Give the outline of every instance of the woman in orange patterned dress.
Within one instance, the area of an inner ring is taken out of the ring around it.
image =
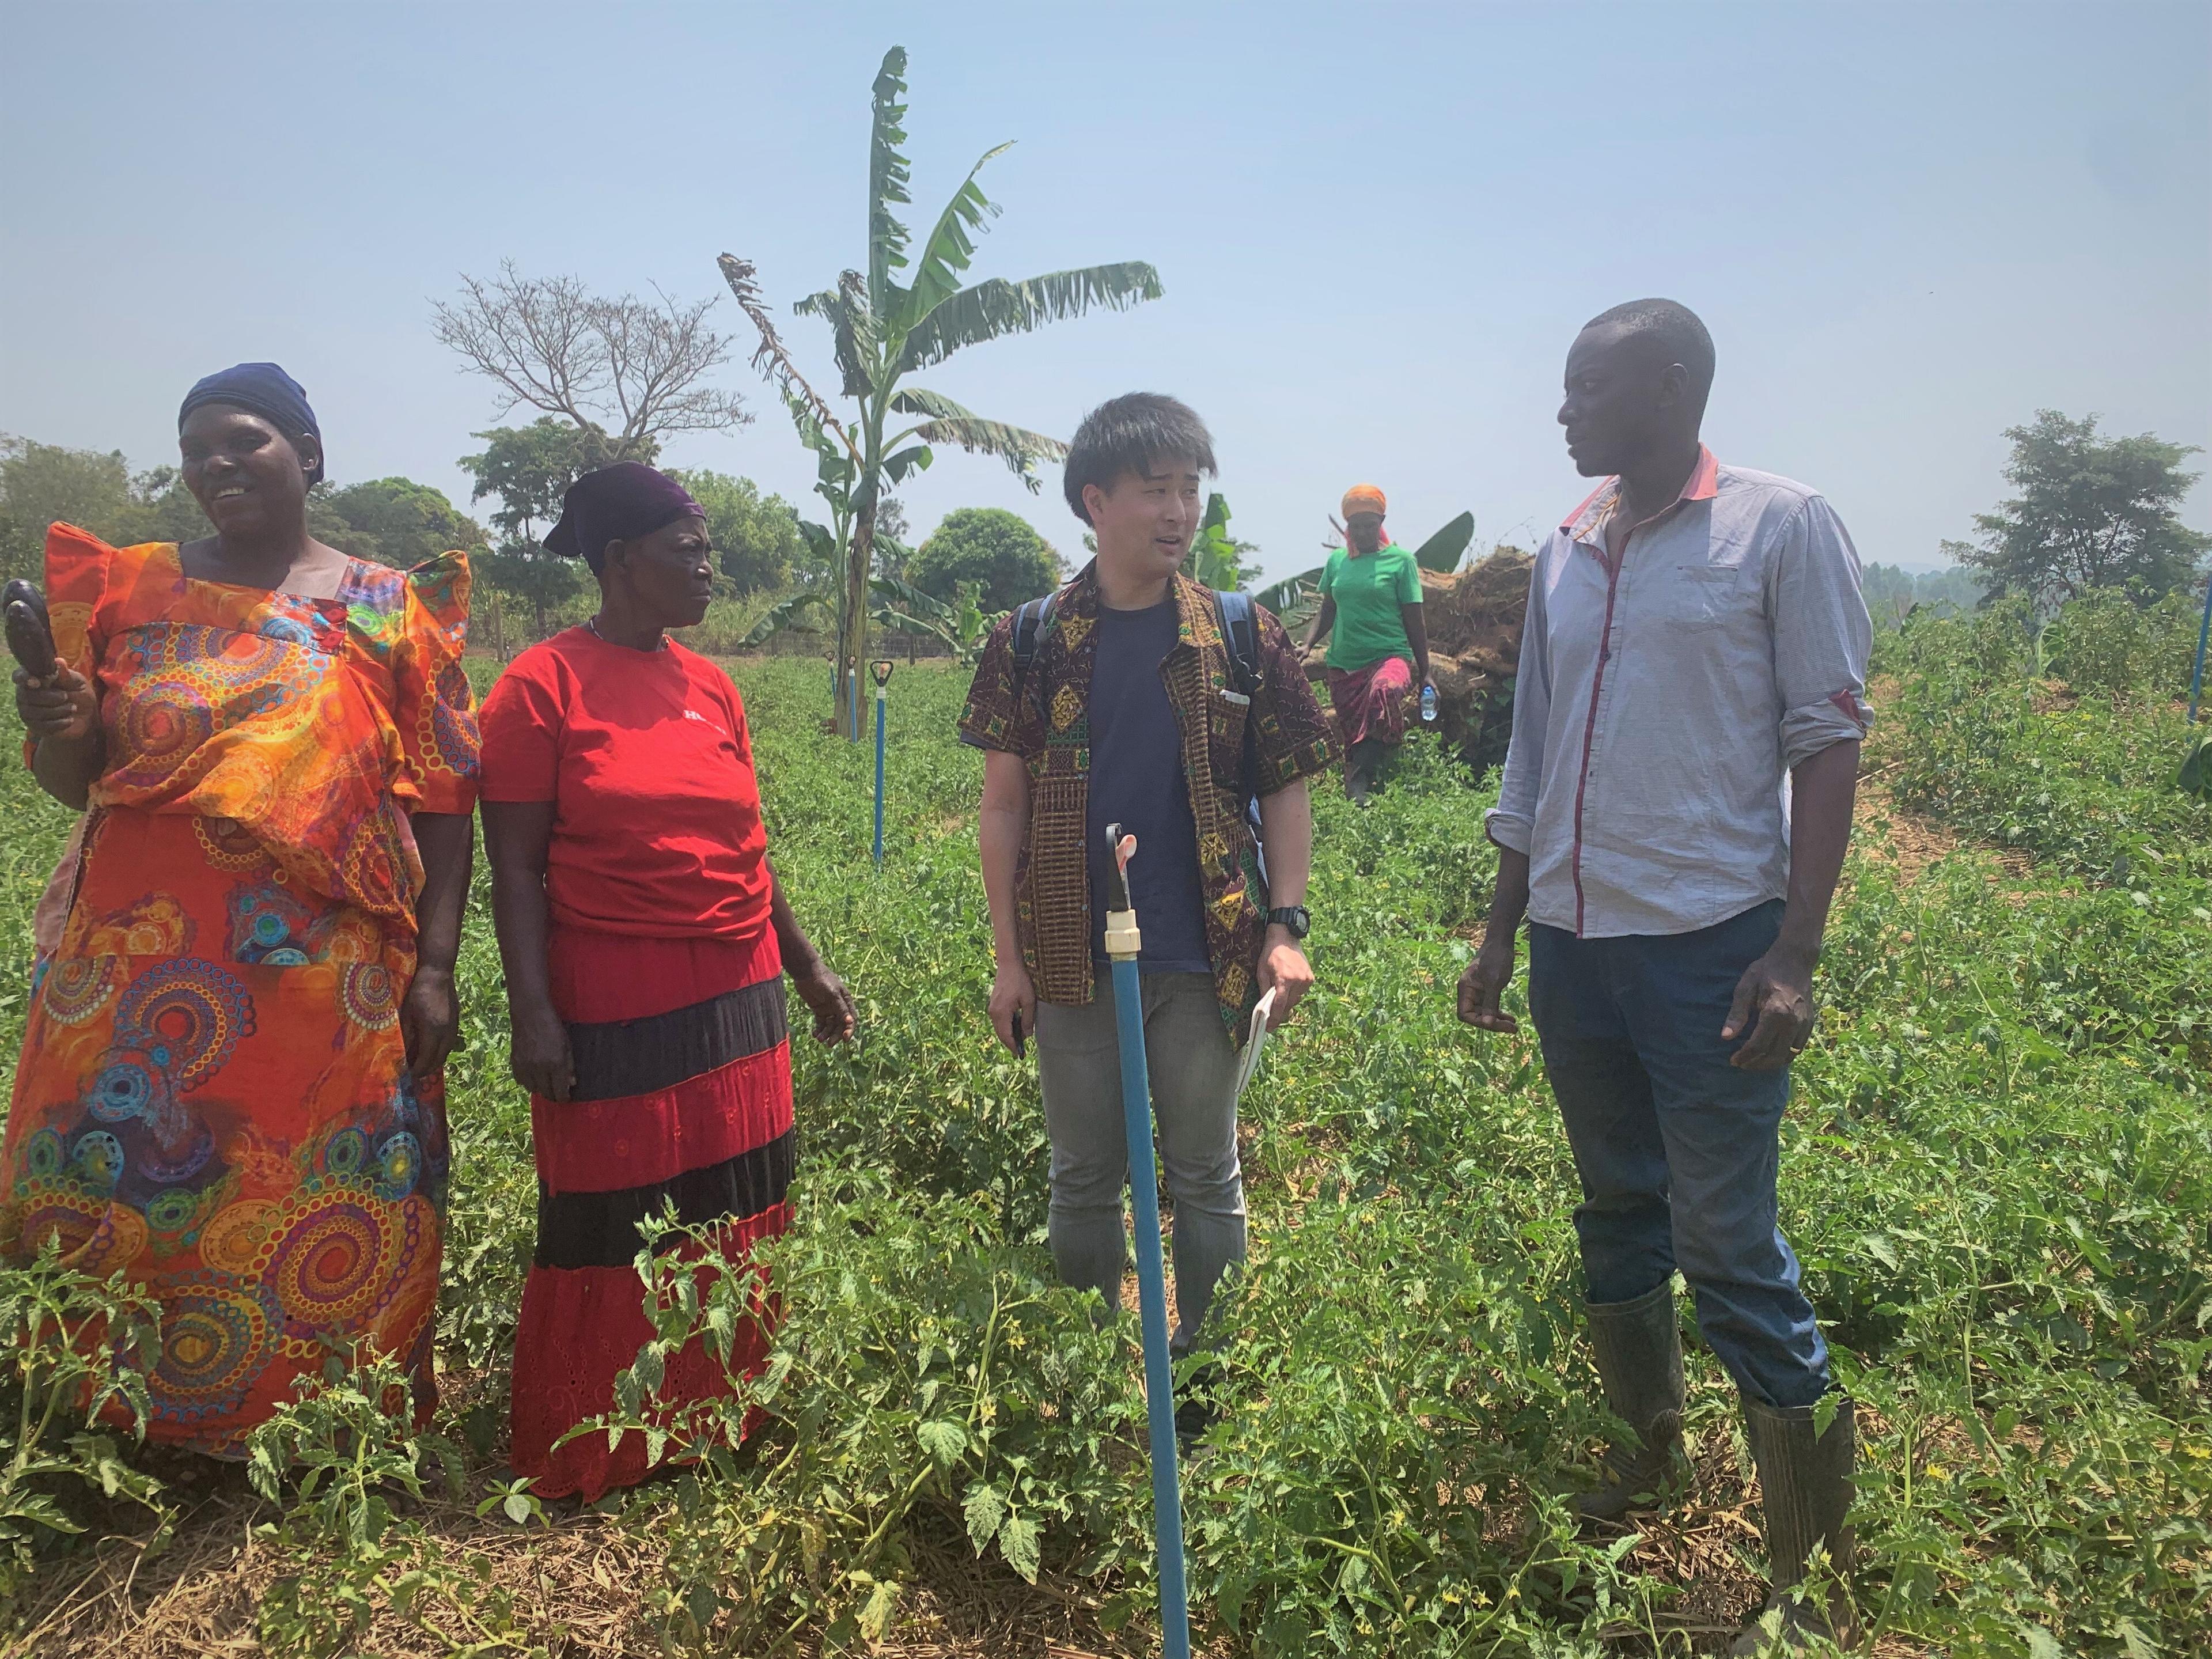
[[[428,1411],[447,1152],[441,1071],[459,1022],[452,975],[469,878],[477,744],[461,659],[470,589],[465,556],[452,552],[404,573],[351,558],[307,533],[306,493],[323,471],[320,434],[300,389],[272,365],[243,365],[197,386],[179,414],[184,478],[217,532],[202,541],[114,549],[65,524],[49,532],[46,580],[61,667],[44,682],[15,677],[33,769],[50,794],[88,813],[60,942],[36,979],[0,1164],[0,1249],[21,1260],[54,1236],[76,1266],[143,1282],[161,1306],[161,1350],[149,1382],[149,1437],[227,1456],[328,1357],[393,1352],[411,1369],[418,1411]]]

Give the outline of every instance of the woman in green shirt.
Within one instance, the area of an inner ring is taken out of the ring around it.
[[[1411,553],[1392,544],[1383,528],[1386,499],[1376,487],[1361,483],[1346,493],[1342,501],[1348,544],[1331,554],[1321,581],[1322,603],[1306,641],[1309,648],[1325,634],[1331,639],[1325,660],[1328,683],[1346,750],[1345,787],[1352,800],[1364,805],[1380,762],[1404,739],[1409,700],[1415,687],[1431,684],[1419,570]]]

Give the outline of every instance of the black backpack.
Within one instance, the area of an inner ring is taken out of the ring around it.
[[[1213,590],[1218,621],[1231,660],[1231,676],[1237,693],[1249,701],[1255,696],[1261,680],[1255,604],[1246,592]],[[1055,615],[1061,593],[1057,592],[1023,604],[1013,614],[1011,646],[1016,672],[1018,700],[1026,695],[1025,680],[1042,636]],[[1249,709],[1244,728],[1241,774],[1246,820],[1253,836],[1263,884],[1267,877],[1256,783],[1257,771],[1255,737],[1251,713]]]

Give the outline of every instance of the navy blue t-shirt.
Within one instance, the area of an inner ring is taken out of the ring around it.
[[[1159,671],[1178,638],[1178,608],[1172,595],[1160,605],[1142,611],[1118,611],[1101,605],[1088,710],[1090,762],[1086,831],[1095,958],[1103,963],[1103,932],[1114,891],[1107,825],[1116,822],[1138,838],[1137,855],[1129,867],[1130,885],[1142,938],[1139,965],[1148,971],[1210,971],[1194,825],[1182,763],[1181,734]]]

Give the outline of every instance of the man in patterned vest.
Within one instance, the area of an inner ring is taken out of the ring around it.
[[[1061,1278],[1117,1305],[1126,1255],[1122,1192],[1127,1177],[1114,995],[1102,945],[1112,859],[1105,826],[1118,822],[1139,843],[1128,875],[1142,933],[1143,1010],[1161,1165],[1173,1204],[1178,1353],[1193,1346],[1218,1279],[1247,1244],[1234,1087],[1240,1045],[1258,999],[1272,991],[1271,1026],[1286,1019],[1312,980],[1302,945],[1312,836],[1307,779],[1334,762],[1331,731],[1278,620],[1255,609],[1246,676],[1224,636],[1223,602],[1181,571],[1202,513],[1201,477],[1216,471],[1209,433],[1194,411],[1172,398],[1137,392],[1103,404],[1082,422],[1064,467],[1067,504],[1096,537],[1097,556],[1018,637],[1016,612],[988,640],[959,725],[963,740],[987,751],[979,842],[998,965],[988,1009],[1000,1038],[1018,1052],[1025,1032],[1035,1035],[1051,1152],[1049,1239]],[[1203,1425],[1203,1402],[1187,1401],[1177,1419],[1186,1433]],[[1256,796],[1261,830],[1255,842],[1246,806]]]

